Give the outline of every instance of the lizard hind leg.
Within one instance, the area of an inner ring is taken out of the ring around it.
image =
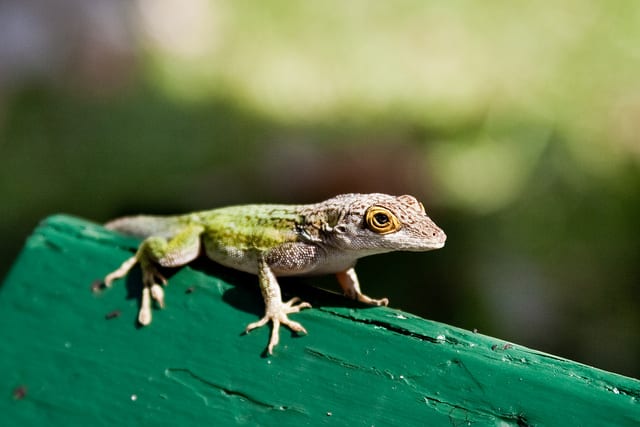
[[[157,266],[168,267],[178,267],[186,264],[195,259],[200,254],[200,236],[205,228],[197,223],[186,224],[180,229],[168,240],[164,237],[154,236],[147,237],[140,245],[135,256],[129,258],[117,269],[107,275],[104,280],[105,287],[110,287],[113,281],[123,277],[139,262],[142,270],[142,278],[143,286],[138,321],[142,325],[148,325],[152,321],[151,306],[152,300],[155,300],[159,307],[164,307],[164,293],[163,286],[167,285],[167,280],[158,270]]]
[[[275,347],[279,342],[279,329],[281,324],[286,326],[295,332],[307,333],[306,329],[299,323],[289,319],[287,314],[296,313],[305,308],[309,308],[312,306],[307,302],[303,302],[297,297],[286,302],[282,302],[280,289],[275,275],[264,259],[261,259],[259,263],[259,269],[258,273],[261,291],[265,304],[265,315],[259,320],[248,325],[245,330],[245,333],[265,325],[271,321],[272,325],[271,335],[267,349],[268,354],[272,354]]]
[[[179,267],[192,261],[199,255],[201,246],[200,236],[205,227],[197,224],[192,224],[185,227],[168,240],[162,237],[152,236],[145,239],[138,250],[136,257],[140,263],[143,275],[143,286],[138,321],[142,326],[150,324],[152,319],[151,308],[151,300],[155,301],[161,309],[165,306],[163,286],[167,285],[167,280],[158,270],[157,265],[164,267]]]
[[[166,284],[166,280],[148,260],[141,250],[144,246],[144,243],[135,255],[129,258],[117,269],[108,274],[103,281],[106,288],[111,287],[114,280],[122,278],[140,261],[143,272],[143,286],[141,302],[141,306],[138,317],[139,324],[148,325],[151,321],[151,297],[158,301],[160,306],[164,307],[164,293],[162,289],[156,282],[157,277],[164,286]]]

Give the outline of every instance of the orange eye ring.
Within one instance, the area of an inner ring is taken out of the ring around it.
[[[401,224],[395,215],[389,210],[380,206],[372,206],[366,211],[365,218],[366,226],[372,231],[379,234],[388,234],[397,231],[401,228]]]

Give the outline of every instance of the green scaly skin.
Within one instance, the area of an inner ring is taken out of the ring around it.
[[[265,317],[247,326],[246,332],[273,321],[273,327],[267,351],[271,354],[279,339],[279,327],[281,323],[295,331],[307,333],[302,325],[287,316],[311,305],[296,298],[283,303],[277,276],[325,274],[334,273],[346,296],[371,305],[388,305],[388,299],[372,299],[361,292],[354,266],[358,259],[365,256],[397,250],[412,251],[425,251],[443,247],[447,236],[426,214],[422,205],[412,196],[395,196],[375,193],[370,194],[343,194],[319,203],[306,205],[275,205],[269,204],[234,206],[176,216],[136,216],[117,219],[106,224],[107,228],[144,239],[135,255],[127,260],[117,269],[106,276],[104,282],[107,287],[116,279],[123,277],[136,263],[140,263],[143,274],[143,291],[138,321],[143,325],[151,324],[151,299],[155,300],[160,307],[164,306],[163,286],[168,283],[156,267],[177,267],[187,264],[203,253],[212,260],[225,266],[257,275],[266,308]]]

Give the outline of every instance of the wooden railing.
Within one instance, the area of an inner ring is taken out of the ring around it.
[[[356,305],[338,295],[302,285],[291,279],[283,286],[284,297],[298,295],[311,302],[314,308],[292,316],[307,328],[309,335],[298,337],[283,328],[280,344],[271,358],[263,354],[268,338],[268,327],[243,335],[244,326],[262,315],[263,306],[255,277],[199,261],[175,273],[166,289],[166,310],[155,310],[152,325],[140,329],[135,323],[141,274],[136,268],[128,278],[117,281],[113,288],[95,292],[97,281],[131,255],[138,242],[112,233],[95,224],[65,216],[54,216],[44,221],[30,237],[0,290],[0,418],[9,426],[81,425],[196,426],[246,425],[284,426],[317,425],[374,426],[640,426],[640,381],[604,371],[497,339],[424,319],[391,308],[368,308]]]

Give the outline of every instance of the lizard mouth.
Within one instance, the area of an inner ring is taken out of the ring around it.
[[[435,249],[439,249],[445,246],[445,240],[440,241],[432,245],[432,248]]]
[[[444,240],[440,241],[425,243],[413,245],[408,245],[400,250],[412,252],[422,252],[434,250],[439,249],[445,246]]]
[[[446,239],[446,235],[442,232],[440,233],[436,233],[432,240],[431,238],[422,250],[433,250],[443,248],[445,245]]]

